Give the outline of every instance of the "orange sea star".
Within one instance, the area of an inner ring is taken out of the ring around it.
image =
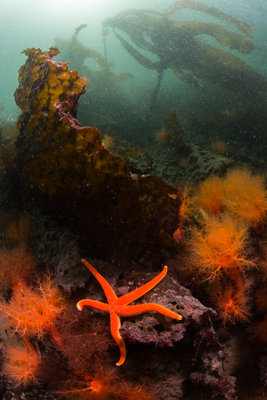
[[[89,299],[80,300],[77,304],[77,308],[81,311],[84,306],[90,306],[110,313],[110,321],[111,335],[119,347],[120,351],[120,358],[116,365],[121,366],[124,362],[126,358],[126,349],[124,340],[120,333],[121,322],[120,321],[120,316],[125,317],[140,314],[149,311],[155,311],[174,319],[181,320],[182,316],[156,303],[148,303],[137,305],[127,305],[129,304],[155,287],[165,276],[167,272],[167,266],[164,267],[161,273],[147,283],[136,289],[120,297],[117,296],[111,286],[105,279],[93,266],[83,259],[82,261],[98,281],[102,287],[106,296],[108,303],[105,303]]]

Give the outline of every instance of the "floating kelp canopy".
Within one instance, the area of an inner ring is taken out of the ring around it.
[[[208,82],[226,89],[238,92],[246,96],[254,96],[257,92],[267,90],[267,81],[262,75],[236,56],[227,52],[227,48],[243,54],[250,54],[255,48],[251,41],[252,29],[249,25],[208,5],[192,1],[182,1],[173,4],[163,13],[155,12],[151,10],[125,10],[114,17],[104,21],[104,26],[112,28],[115,35],[122,45],[133,58],[145,68],[158,71],[158,83],[153,93],[152,106],[157,96],[163,73],[166,69],[171,69],[179,79],[196,87],[201,87],[201,81]],[[216,23],[205,22],[197,20],[191,21],[182,21],[173,18],[184,8],[204,13],[228,23],[242,33],[235,33]],[[199,36],[204,34],[210,36],[226,49],[222,50],[200,40]],[[148,53],[152,53],[149,59]]]

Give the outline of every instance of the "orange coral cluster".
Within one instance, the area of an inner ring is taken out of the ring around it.
[[[230,288],[225,290],[224,292],[217,295],[217,306],[221,316],[223,323],[229,322],[233,324],[239,321],[247,321],[250,314],[246,310],[246,297],[243,290],[238,291],[234,292],[234,289],[230,287]]]
[[[2,300],[0,307],[0,312],[7,320],[6,326],[9,330],[9,340],[5,342],[4,352],[3,373],[15,386],[48,381],[50,384],[51,378],[50,372],[43,372],[52,367],[43,365],[44,361],[35,345],[47,332],[53,340],[53,357],[47,360],[50,363],[55,361],[56,348],[64,357],[64,364],[65,376],[62,382],[59,378],[52,386],[60,395],[73,400],[97,399],[108,400],[114,398],[121,400],[150,400],[154,397],[141,387],[137,387],[126,382],[111,370],[103,376],[103,367],[101,363],[101,374],[96,373],[96,366],[100,361],[97,357],[91,357],[96,348],[104,348],[106,352],[109,345],[103,347],[103,326],[97,327],[92,320],[88,321],[90,328],[89,332],[80,331],[84,324],[79,322],[75,314],[73,321],[68,317],[73,314],[72,310],[64,310],[63,319],[60,317],[64,308],[62,297],[59,290],[51,280],[46,278],[37,288],[33,284],[27,285],[20,280],[13,286],[11,299],[7,301]],[[86,372],[81,372],[86,364],[94,374],[90,375]],[[89,339],[87,352],[84,345]],[[46,347],[47,338],[41,345]],[[60,326],[59,331],[56,326]],[[16,337],[11,333],[16,333]],[[104,358],[100,360],[104,363]],[[66,361],[70,361],[68,366]]]
[[[10,301],[0,305],[0,309],[9,321],[9,326],[22,336],[24,335],[31,336],[35,335],[40,338],[48,331],[50,331],[53,326],[55,319],[61,312],[63,308],[62,298],[58,289],[49,278],[37,288],[28,287],[23,282],[18,282],[13,288],[13,295]]]
[[[248,240],[248,234],[246,226],[233,219],[229,215],[225,214],[221,219],[217,218],[210,218],[201,229],[197,228],[192,230],[192,237],[191,241],[193,253],[193,257],[195,257],[195,261],[200,269],[210,278],[214,279],[218,274],[235,274],[238,269],[254,264],[249,258],[245,251]]]
[[[206,180],[200,185],[197,196],[197,206],[202,209],[213,214],[219,214],[222,210],[225,191],[222,179],[216,176],[212,176]]]
[[[258,231],[262,231],[267,208],[267,193],[265,189],[264,180],[263,176],[253,176],[249,171],[244,169],[245,170],[236,170],[230,171],[227,175],[224,183],[226,195],[225,198],[225,206],[227,209],[238,217],[245,221]]]
[[[16,333],[24,341],[24,346],[19,343],[7,344],[4,351],[4,357],[3,372],[8,377],[16,384],[26,384],[36,379],[41,360],[33,345],[31,344],[30,339],[35,337],[40,339],[47,331],[53,336],[55,331],[54,324],[55,319],[63,309],[62,300],[58,290],[50,280],[49,280],[40,285],[38,289],[32,287],[28,287],[25,283],[19,282],[13,287],[13,293],[10,301],[2,301],[0,305],[0,311],[2,315],[7,320],[6,327],[9,328],[9,335]],[[53,339],[57,340],[57,336]]]
[[[7,336],[3,344],[3,360],[2,371],[5,376],[15,386],[44,382],[48,383],[54,391],[67,398],[74,400],[96,399],[141,400],[151,400],[154,396],[141,387],[132,384],[124,380],[110,369],[108,360],[109,334],[105,337],[103,324],[98,325],[98,318],[86,318],[87,324],[78,320],[77,315],[72,311],[77,307],[66,308],[60,290],[50,278],[44,276],[42,280],[37,279],[37,267],[34,259],[23,243],[18,246],[11,248],[5,247],[0,250],[0,277],[3,287],[9,290],[3,292],[0,302],[0,311],[1,321]],[[24,229],[20,229],[20,220],[13,222],[11,233],[15,228],[15,235],[7,236],[8,240],[19,237],[24,238]],[[59,369],[63,370],[62,377],[54,381],[52,365],[58,357],[60,361]],[[53,350],[50,357],[46,357],[46,352],[51,346]],[[96,365],[101,362],[101,374],[97,373]],[[88,367],[93,374],[89,376]],[[107,370],[107,374],[103,374],[103,370]],[[84,343],[89,343],[86,349]],[[103,340],[107,344],[103,346]]]
[[[4,374],[9,378],[17,385],[27,385],[29,382],[36,381],[37,372],[41,362],[39,357],[36,351],[31,351],[22,346],[17,343],[14,347],[13,343],[12,345],[7,345],[5,349],[4,354],[5,359],[3,369]]]
[[[111,371],[107,371],[104,375],[97,374],[94,376],[84,373],[83,374],[79,373],[74,374],[71,382],[66,382],[66,389],[61,390],[59,393],[72,400],[108,400],[112,399],[121,400],[152,400],[154,397],[154,393],[149,393],[141,387],[139,388],[125,382],[118,376]]]
[[[2,247],[0,251],[0,272],[1,290],[0,311],[2,322],[6,329],[7,337],[3,352],[4,353],[3,372],[15,385],[25,385],[37,379],[41,362],[40,356],[31,341],[39,339],[48,331],[56,341],[54,323],[56,318],[63,309],[62,298],[59,290],[51,280],[46,278],[43,282],[40,282],[38,288],[34,284],[37,274],[36,263],[34,258],[25,245],[29,238],[29,233],[31,230],[29,227],[29,216],[14,221],[6,227],[6,245],[17,243],[17,247]]]
[[[199,192],[197,196],[196,203],[197,207],[203,208],[207,213],[219,213],[223,211],[230,212],[250,225],[257,230],[262,230],[267,208],[267,193],[264,184],[264,178],[258,175],[254,176],[246,169],[235,169],[230,171],[229,171],[225,178],[214,177],[210,177],[200,185]]]
[[[195,227],[191,229],[190,247],[191,251],[190,259],[192,264],[202,276],[210,282],[210,290],[212,299],[216,302],[218,310],[224,323],[229,322],[243,321],[249,318],[247,295],[247,268],[255,267],[257,261],[252,257],[251,230],[258,235],[262,235],[267,207],[266,199],[267,195],[264,185],[264,180],[262,176],[254,176],[246,169],[233,169],[227,173],[224,178],[213,176],[201,183],[194,201],[194,207],[201,212],[202,218]]]

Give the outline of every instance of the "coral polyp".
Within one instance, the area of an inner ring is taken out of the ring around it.
[[[57,287],[48,279],[46,282],[40,284],[38,288],[28,287],[23,283],[19,283],[13,287],[13,296],[9,302],[2,302],[0,305],[0,310],[7,319],[8,319],[10,327],[22,335],[35,335],[40,338],[47,332],[52,329],[56,318],[64,308],[62,297]]]
[[[224,201],[225,191],[223,181],[222,179],[216,176],[212,176],[200,184],[198,192],[196,196],[196,205],[206,211],[213,214],[217,214],[222,212]]]
[[[9,345],[5,348],[4,357],[3,371],[5,375],[17,385],[26,385],[30,382],[35,381],[38,373],[38,369],[40,365],[40,360],[36,352],[25,348],[23,346],[16,344],[17,345],[11,344],[13,345]]]
[[[225,205],[230,211],[255,228],[261,228],[261,232],[264,223],[264,219],[267,209],[267,191],[265,190],[264,177],[259,175],[252,175],[250,171],[246,169],[234,169],[228,173],[225,179],[224,184],[225,192],[228,194],[225,198]]]
[[[240,293],[239,290],[235,292],[232,288],[228,288],[224,293],[218,294],[217,299],[217,306],[221,317],[224,324],[226,323],[230,323],[234,324],[238,321],[246,322],[250,315],[246,308],[246,297],[241,289]]]
[[[244,268],[253,265],[253,261],[249,257],[246,252],[246,247],[248,240],[248,233],[246,225],[234,219],[228,215],[224,215],[221,219],[214,217],[210,218],[202,228],[193,228],[192,233],[191,244],[193,253],[192,258],[198,269],[209,279],[213,279],[222,273],[235,274],[236,269]]]

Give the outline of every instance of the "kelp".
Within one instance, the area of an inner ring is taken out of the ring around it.
[[[150,10],[125,10],[114,17],[104,21],[104,27],[110,27],[122,45],[133,58],[145,68],[158,71],[159,75],[158,81],[152,95],[150,109],[155,104],[164,71],[170,68],[177,77],[183,81],[196,87],[201,87],[202,80],[229,90],[235,91],[243,95],[253,97],[260,91],[267,90],[267,79],[233,53],[228,53],[227,48],[243,54],[249,54],[255,49],[253,43],[249,40],[252,36],[252,28],[247,24],[227,14],[207,5],[192,1],[182,1],[175,3],[162,13],[154,12]],[[185,8],[201,12],[228,23],[242,33],[235,33],[217,23],[198,21],[181,21],[173,18],[176,13]],[[217,48],[202,38],[203,34],[214,39],[225,48]]]
[[[146,68],[151,69],[158,69],[159,65],[159,63],[155,63],[151,61],[146,57],[143,55],[138,51],[129,43],[119,35],[120,34],[115,33],[116,36],[120,41],[123,46],[133,58]]]
[[[98,126],[103,132],[108,128],[113,128],[123,134],[129,134],[130,128],[124,129],[129,123],[129,117],[133,121],[136,117],[131,102],[124,92],[124,87],[126,81],[134,76],[126,70],[121,69],[115,72],[114,64],[110,62],[109,56],[112,54],[108,35],[111,28],[103,28],[102,32],[103,42],[103,51],[93,47],[94,38],[86,37],[86,25],[83,24],[76,28],[71,37],[65,38],[55,39],[55,43],[60,50],[60,61],[66,62],[70,62],[70,67],[77,70],[88,78],[89,81],[88,90],[85,95],[81,100],[78,113],[80,118],[84,124]],[[134,135],[135,124],[132,124],[132,135]],[[83,34],[82,41],[80,39],[81,32]]]
[[[192,21],[189,26],[188,22],[176,21],[170,21],[172,29],[176,29],[180,31],[184,31],[186,33],[190,32],[191,35],[195,36],[203,34],[209,35],[214,37],[221,45],[238,51],[245,54],[252,52],[255,48],[252,42],[243,36],[239,35],[228,30],[217,24],[197,21]]]
[[[119,83],[124,81],[132,77],[132,74],[126,73],[118,74],[114,74],[111,69],[113,64],[108,62],[106,56],[104,56],[99,52],[91,48],[84,46],[78,39],[78,35],[81,31],[87,27],[87,24],[83,24],[76,28],[74,33],[70,39],[55,39],[56,46],[59,48],[64,57],[64,61],[71,61],[72,66],[81,71],[87,76],[90,77],[90,80],[105,79],[110,81],[114,83]],[[92,60],[96,63],[97,67],[95,68],[90,67],[86,62],[87,59]]]
[[[213,7],[206,4],[196,2],[188,0],[184,1],[177,2],[170,6],[166,11],[164,15],[167,17],[169,17],[176,13],[178,10],[185,9],[190,9],[202,12],[218,18],[225,21],[234,26],[239,30],[244,33],[252,39],[253,33],[252,29],[250,25],[239,20]]]

